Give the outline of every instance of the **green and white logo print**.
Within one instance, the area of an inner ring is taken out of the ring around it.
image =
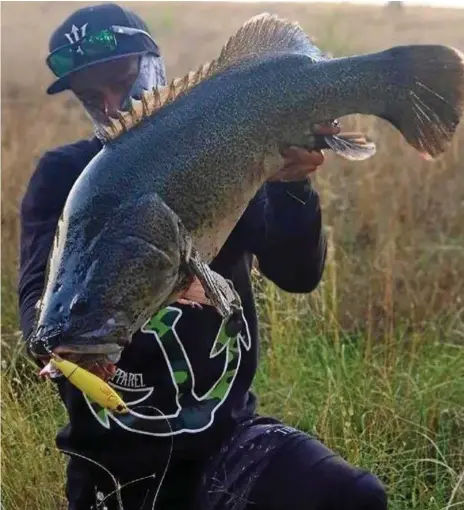
[[[171,306],[162,310],[142,327],[142,332],[151,334],[160,347],[167,364],[175,393],[176,409],[169,415],[154,407],[154,387],[143,387],[142,374],[127,374],[124,381],[117,373],[110,383],[118,392],[132,411],[127,415],[114,414],[104,409],[84,395],[85,399],[96,419],[105,427],[118,426],[135,433],[159,436],[167,436],[185,433],[196,433],[205,430],[213,423],[215,414],[227,398],[236,378],[242,361],[243,349],[248,351],[251,346],[251,338],[247,322],[242,311],[242,319],[245,325],[243,333],[232,336],[227,335],[225,325],[227,321],[222,321],[209,355],[210,359],[221,356],[225,359],[222,373],[209,390],[202,395],[198,394],[195,385],[195,378],[190,361],[177,333],[176,326],[182,315],[182,309]]]

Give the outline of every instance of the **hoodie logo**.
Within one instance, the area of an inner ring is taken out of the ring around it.
[[[242,318],[246,327],[243,332],[229,336],[226,330],[226,320],[221,321],[209,354],[209,359],[218,358],[222,360],[223,369],[217,380],[212,383],[210,388],[199,389],[196,384],[194,371],[177,331],[177,325],[183,314],[180,308],[169,306],[162,310],[144,325],[142,331],[152,335],[154,341],[158,343],[170,372],[170,381],[166,381],[167,387],[174,388],[173,407],[170,411],[158,409],[156,389],[150,386],[134,385],[129,389],[121,374],[116,373],[110,384],[115,388],[131,410],[129,414],[119,415],[102,408],[88,397],[83,395],[93,415],[101,425],[107,429],[111,429],[111,423],[133,433],[157,436],[172,436],[184,433],[197,433],[205,430],[213,424],[216,413],[225,402],[237,377],[245,351],[249,351],[251,347],[251,336],[247,322],[242,310]]]

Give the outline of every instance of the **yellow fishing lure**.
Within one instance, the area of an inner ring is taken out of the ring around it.
[[[100,378],[90,372],[67,360],[65,360],[54,354],[50,361],[54,367],[60,371],[73,385],[104,408],[123,414],[128,413],[129,409],[125,403],[113,388]]]

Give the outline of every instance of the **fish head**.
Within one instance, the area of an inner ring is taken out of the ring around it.
[[[50,260],[46,287],[38,306],[36,327],[29,343],[30,353],[45,361],[53,352],[82,366],[105,361],[117,362],[123,350],[131,341],[132,335],[168,301],[182,279],[181,262],[185,255],[182,235],[175,215],[155,196],[147,196],[113,210],[114,215],[63,216],[56,235],[54,248]]]

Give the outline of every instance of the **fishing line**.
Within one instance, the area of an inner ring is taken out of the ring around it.
[[[104,503],[105,500],[114,494],[116,494],[119,510],[124,510],[121,495],[121,490],[128,485],[151,478],[156,479],[156,472],[150,475],[136,479],[130,481],[121,486],[114,475],[106,468],[97,461],[78,453],[59,449],[63,454],[73,455],[93,463],[109,474],[115,486],[115,491],[111,492],[102,499],[101,502],[97,502],[97,506]],[[162,411],[154,406],[146,405],[138,405],[132,410],[128,408],[127,409],[128,414],[134,415],[134,411],[138,408],[143,408],[155,410],[157,412],[166,420],[171,434],[171,440],[169,453],[167,462],[154,497],[152,506],[152,510],[154,510],[157,499],[158,499],[162,484],[166,475],[171,461],[174,441],[172,432],[173,432],[169,419],[166,416]],[[56,358],[56,356],[53,352],[50,345],[46,341],[45,348],[52,360]],[[71,376],[80,368],[76,366],[72,372],[65,377],[70,380]]]
[[[117,480],[111,472],[101,464],[97,461],[85,456],[75,452],[71,452],[63,449],[58,449],[63,453],[68,455],[75,456],[93,463],[108,473],[116,487],[116,491],[111,494],[116,493],[117,495],[119,510],[124,510],[120,494],[120,489],[122,488]]]
[[[115,490],[106,495],[97,505],[103,504],[105,500],[115,494],[116,494],[119,510],[125,510],[122,502],[121,491],[126,486],[151,478],[156,479],[156,471],[149,475],[129,481],[121,485],[111,471],[106,468],[97,461],[83,455],[65,450],[59,449],[62,453],[69,455],[73,455],[93,463],[109,474],[115,486]],[[154,510],[161,488],[163,482],[166,476],[171,461],[174,441],[172,433],[173,431],[170,423],[165,414],[159,409],[154,406],[144,405],[134,406],[134,409],[129,411],[129,414],[134,414],[133,410],[140,408],[152,409],[159,413],[162,417],[166,419],[171,435],[170,449],[167,461],[153,500],[152,510]]]

